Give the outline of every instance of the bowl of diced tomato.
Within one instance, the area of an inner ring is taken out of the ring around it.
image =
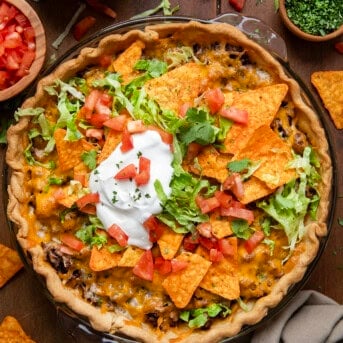
[[[24,0],[7,0],[5,1],[0,1],[0,101],[8,100],[22,91],[36,78],[44,63],[46,51],[46,42],[44,28],[37,14],[31,6]]]

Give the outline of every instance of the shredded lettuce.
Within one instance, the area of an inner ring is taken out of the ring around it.
[[[291,181],[276,191],[274,195],[262,201],[257,203],[257,206],[262,209],[280,225],[287,235],[290,250],[294,249],[296,243],[304,236],[306,229],[304,221],[307,213],[310,213],[311,217],[315,218],[319,200],[319,195],[315,188],[320,177],[313,164],[316,159],[310,158],[313,154],[311,147],[306,147],[303,152],[303,156],[296,155],[294,159],[289,165],[290,168],[295,168],[300,178]],[[314,195],[309,195],[308,188],[310,187]]]

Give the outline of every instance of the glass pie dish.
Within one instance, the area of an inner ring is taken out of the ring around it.
[[[305,101],[311,106],[320,118],[321,114],[319,109],[313,100],[310,93],[303,84],[290,69],[285,61],[287,57],[284,43],[280,40],[276,34],[262,23],[254,19],[239,16],[225,15],[216,19],[217,21],[228,22],[238,27],[252,38],[256,40],[261,44],[265,45],[270,48],[275,56],[284,67],[286,72],[290,77],[295,79],[300,83]],[[111,33],[122,33],[134,29],[140,29],[146,26],[168,22],[181,23],[187,22],[194,18],[172,17],[168,18],[155,17],[147,19],[126,22],[112,26],[101,31],[86,41],[79,44],[64,55],[52,66],[45,71],[44,75],[50,74],[56,66],[72,58],[78,54],[82,48],[95,46],[100,39]],[[56,303],[51,296],[49,298],[55,303],[59,313],[61,321],[66,325],[66,321],[64,321],[64,315],[76,320],[67,329],[75,339],[84,342],[88,339],[93,341],[97,339],[103,341],[134,342],[128,338],[103,333],[99,335],[92,330],[87,321],[83,319],[68,308],[61,304]],[[278,306],[270,310],[268,314],[258,325],[264,323],[284,307],[297,291],[303,286],[311,272],[324,248],[328,235],[321,242],[317,257],[307,269],[306,273],[300,282],[294,285],[290,288],[286,297],[285,296]],[[243,335],[255,329],[256,325],[242,327],[241,333],[234,337],[226,339],[227,342]],[[331,203],[331,209],[334,209],[334,195],[332,190],[330,197]],[[328,217],[327,225],[330,229],[332,217],[332,211]],[[21,255],[30,267],[30,259],[24,254]],[[15,234],[15,229],[11,224],[11,229]]]

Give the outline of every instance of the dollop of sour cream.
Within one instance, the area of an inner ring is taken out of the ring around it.
[[[92,193],[98,193],[100,200],[96,205],[96,213],[106,229],[115,224],[119,226],[125,232],[128,237],[128,244],[132,245],[145,249],[150,249],[152,244],[149,240],[149,236],[147,231],[143,225],[144,221],[152,215],[160,213],[162,209],[158,196],[155,190],[154,183],[157,179],[161,184],[165,193],[168,197],[171,192],[170,183],[173,173],[172,163],[173,155],[168,144],[164,143],[157,131],[148,130],[144,132],[132,135],[133,143],[133,149],[123,153],[120,148],[121,144],[119,144],[109,157],[100,164],[90,175],[89,186]],[[117,180],[114,177],[120,170],[130,164],[134,164],[138,170],[140,156],[150,159],[150,178],[148,183],[138,187],[133,179]]]

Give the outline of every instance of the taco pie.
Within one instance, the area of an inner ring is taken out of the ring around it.
[[[121,34],[108,35],[94,48],[84,48],[77,57],[63,63],[38,83],[35,95],[27,99],[15,113],[17,123],[8,130],[7,162],[11,169],[8,215],[18,228],[17,238],[36,272],[44,277],[47,288],[56,301],[65,304],[82,317],[86,317],[94,329],[113,334],[122,334],[145,342],[214,342],[238,334],[243,326],[257,323],[282,300],[291,286],[300,280],[317,254],[320,238],[325,236],[331,185],[332,169],[325,133],[316,114],[303,101],[298,83],[285,74],[280,63],[264,49],[229,24],[206,24],[192,22],[155,25]]]

